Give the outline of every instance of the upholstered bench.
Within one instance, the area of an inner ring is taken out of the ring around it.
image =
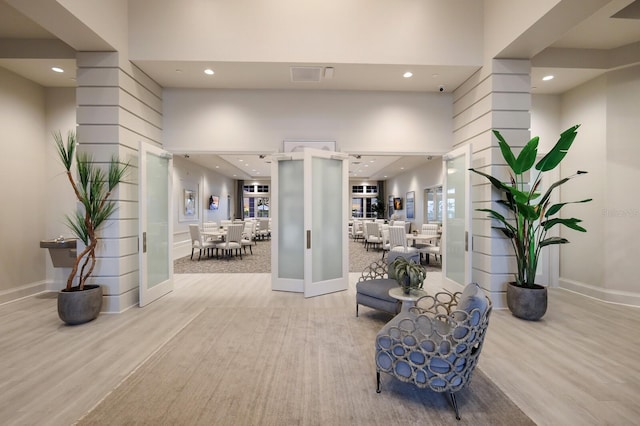
[[[392,272],[389,272],[389,265],[398,257],[405,257],[419,263],[420,258],[418,253],[389,252],[387,258],[373,263],[364,270],[356,286],[356,317],[359,313],[359,304],[390,313],[394,315],[400,312],[401,308],[401,302],[393,297],[389,296],[389,290],[399,286]]]

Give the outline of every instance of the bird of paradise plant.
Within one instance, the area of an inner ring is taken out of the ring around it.
[[[501,225],[491,227],[499,230],[511,241],[517,262],[516,286],[531,288],[536,287],[535,278],[541,249],[550,245],[570,243],[566,238],[548,235],[549,230],[559,225],[581,232],[587,232],[580,224],[581,220],[576,218],[564,218],[554,217],[565,205],[590,202],[591,198],[576,201],[551,204],[551,195],[555,189],[577,176],[588,172],[579,170],[573,175],[561,179],[550,185],[543,195],[538,192],[544,172],[550,171],[559,165],[566,155],[576,137],[578,124],[561,133],[559,140],[547,155],[534,165],[539,172],[530,186],[524,176],[533,167],[536,160],[539,137],[532,138],[516,157],[512,150],[499,131],[494,130],[503,157],[510,169],[510,183],[504,183],[497,178],[472,168],[470,170],[488,179],[494,187],[502,193],[504,198],[496,201],[510,211],[513,217],[508,218],[494,209],[476,209],[488,213],[489,218],[496,220]]]

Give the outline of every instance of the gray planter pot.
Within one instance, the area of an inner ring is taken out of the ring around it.
[[[99,315],[102,305],[102,288],[98,285],[85,285],[84,290],[79,291],[77,286],[69,290],[64,289],[58,293],[58,313],[61,320],[67,324],[72,325],[82,324],[94,320]]]
[[[527,288],[516,286],[515,283],[508,283],[507,290],[507,303],[508,307],[514,316],[522,319],[534,321],[541,319],[547,311],[547,287],[537,285],[533,288]]]

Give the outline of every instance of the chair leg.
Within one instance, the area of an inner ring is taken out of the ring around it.
[[[356,317],[360,316],[359,315],[359,305],[356,301]]]
[[[450,399],[456,415],[456,419],[459,420],[461,419],[459,413],[459,411],[456,398],[454,393],[453,392],[449,392]]]
[[[376,393],[381,393],[380,383],[381,381],[380,371],[378,369],[376,372]]]
[[[194,249],[192,246],[191,259],[190,257],[191,261],[193,259]]]

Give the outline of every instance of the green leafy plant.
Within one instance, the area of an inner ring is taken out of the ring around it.
[[[371,209],[373,213],[376,213],[376,217],[380,219],[383,218],[386,212],[386,207],[385,202],[381,194],[378,194],[376,198],[376,203],[372,205]]]
[[[540,172],[529,186],[524,175],[532,169],[537,157],[538,137],[532,138],[516,157],[502,135],[497,130],[493,131],[498,140],[502,155],[510,170],[510,183],[505,183],[492,176],[472,168],[470,170],[488,179],[504,196],[498,203],[506,207],[513,217],[508,218],[493,209],[476,209],[487,213],[489,217],[499,222],[501,226],[493,226],[511,240],[517,260],[516,286],[535,288],[535,278],[541,249],[549,245],[570,243],[566,238],[552,236],[548,237],[549,230],[559,225],[581,232],[586,232],[586,229],[579,225],[581,219],[554,217],[565,205],[588,202],[592,199],[552,204],[550,199],[554,190],[576,176],[587,173],[579,170],[573,175],[562,179],[550,185],[544,194],[538,193],[543,173],[551,170],[558,166],[564,158],[576,137],[579,124],[563,131],[553,149],[534,166]]]
[[[72,215],[66,215],[67,224],[75,236],[85,244],[85,248],[77,255],[74,265],[67,280],[66,289],[71,290],[73,286],[73,281],[79,269],[77,290],[83,290],[87,280],[94,270],[96,262],[95,250],[98,242],[97,231],[113,213],[116,209],[116,203],[109,199],[117,185],[122,182],[129,163],[121,164],[116,156],[112,157],[106,172],[95,163],[89,155],[77,152],[77,139],[74,131],[68,131],[66,142],[59,131],[53,133],[58,155],[63,165],[76,197],[82,207]],[[73,177],[72,168],[75,159],[78,179]]]
[[[402,287],[405,293],[409,293],[411,289],[422,289],[426,275],[426,271],[423,266],[404,257],[398,257],[389,265],[393,270],[396,279],[400,287]]]

